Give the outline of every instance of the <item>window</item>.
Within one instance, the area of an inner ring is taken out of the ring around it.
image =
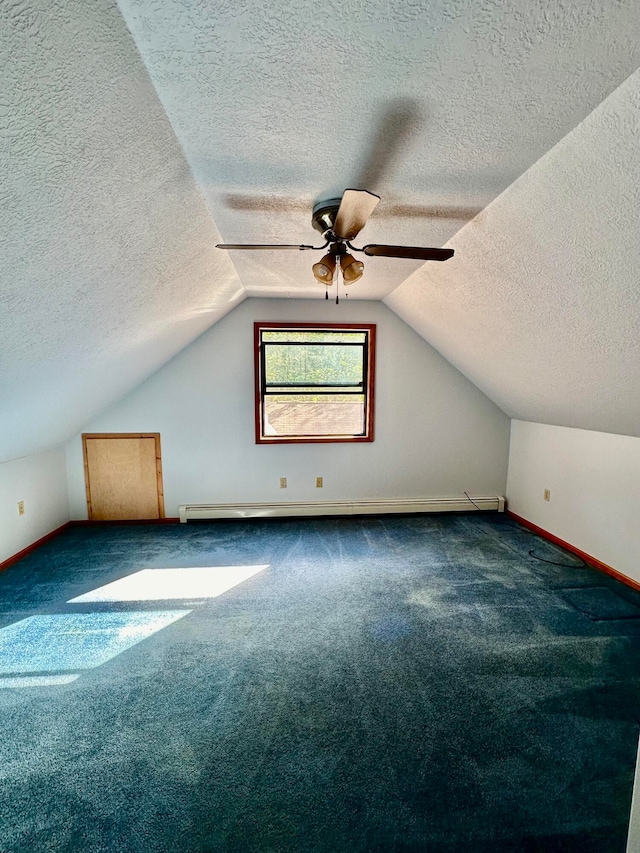
[[[373,442],[373,402],[375,347],[375,324],[297,324],[255,323],[256,443],[359,442]]]

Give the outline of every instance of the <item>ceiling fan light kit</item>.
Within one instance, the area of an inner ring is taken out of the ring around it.
[[[326,242],[321,246],[282,244],[218,244],[217,248],[232,250],[263,250],[274,249],[321,250],[329,247],[328,253],[318,262],[312,266],[313,276],[328,288],[338,279],[338,269],[342,274],[343,285],[347,286],[360,279],[364,271],[364,264],[348,253],[347,249],[373,256],[423,260],[444,261],[453,256],[454,249],[396,246],[381,244],[369,244],[359,249],[349,242],[358,235],[379,202],[380,197],[366,190],[346,189],[342,197],[319,202],[314,207],[312,213],[312,226],[322,235]]]
[[[311,267],[315,278],[323,284],[332,285],[336,267],[336,260],[331,254],[327,254],[318,262]]]
[[[362,277],[364,270],[364,263],[356,259],[351,254],[346,254],[341,257],[340,264],[344,286],[349,285],[358,280]]]

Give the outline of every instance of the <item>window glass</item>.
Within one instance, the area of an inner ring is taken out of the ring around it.
[[[290,326],[256,323],[256,439],[259,443],[321,441],[373,441],[373,381],[375,330],[373,325]]]

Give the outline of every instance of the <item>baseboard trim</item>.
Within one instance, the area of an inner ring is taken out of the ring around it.
[[[69,521],[70,526],[104,526],[137,525],[162,524],[171,524],[180,522],[179,517],[164,517],[166,518],[154,519],[115,520],[98,520],[76,519]]]
[[[62,525],[39,539],[19,552],[0,563],[0,572],[14,564],[46,543],[57,536],[74,523],[69,521]]]
[[[586,563],[592,567],[597,569],[639,592],[640,590],[640,583],[611,567],[551,533],[533,523],[509,510],[507,510],[507,515],[516,521],[552,543],[561,547],[580,558]]]

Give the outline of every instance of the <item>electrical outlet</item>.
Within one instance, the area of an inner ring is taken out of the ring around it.
[[[316,477],[316,487],[318,488],[322,488],[323,486],[323,477]]]
[[[287,488],[287,478],[285,477],[281,477],[280,480],[280,489]]]
[[[17,505],[18,511],[18,515],[21,516],[25,514],[25,508],[24,501],[19,501]]]
[[[546,501],[550,501],[550,491],[549,489],[545,489],[544,492],[544,500]]]

